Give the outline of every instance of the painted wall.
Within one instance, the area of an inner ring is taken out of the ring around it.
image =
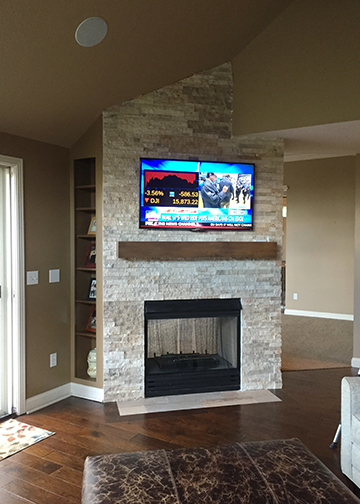
[[[354,270],[354,281],[355,285],[354,292],[354,328],[353,351],[353,357],[358,361],[353,364],[355,366],[359,366],[360,356],[360,224],[359,226],[360,220],[360,155],[357,155],[355,159],[355,170],[356,174],[355,177],[356,181],[355,204],[355,244],[354,263],[355,261]]]
[[[355,216],[355,157],[345,157],[285,163],[284,174],[284,183],[288,186],[287,195],[288,212],[286,227],[286,308],[289,309],[352,315],[354,294],[354,238]],[[298,300],[293,299],[293,293],[298,293]]]
[[[98,164],[101,166],[102,160],[102,116],[99,116],[98,118],[92,125],[77,141],[70,149],[70,158],[71,160],[89,157],[95,157]]]
[[[24,182],[25,245],[25,267],[27,271],[39,270],[39,285],[26,286],[26,398],[40,394],[69,382],[70,375],[69,300],[70,279],[69,274],[69,155],[68,149],[11,135],[0,133],[1,155],[23,158]],[[60,269],[60,283],[49,283],[49,269]],[[49,368],[50,354],[57,352],[58,363],[56,367]]]
[[[233,61],[234,75],[234,111],[233,128],[234,134],[246,134],[345,121],[358,120],[360,116],[360,29],[360,3],[356,0],[295,0],[278,18],[243,50]]]

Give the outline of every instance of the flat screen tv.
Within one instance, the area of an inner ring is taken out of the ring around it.
[[[148,159],[141,159],[140,190],[140,228],[206,230],[253,230],[253,223],[254,164],[232,163],[198,161]]]

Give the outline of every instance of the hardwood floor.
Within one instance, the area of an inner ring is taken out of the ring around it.
[[[284,388],[273,392],[283,401],[274,403],[258,404],[176,412],[120,417],[115,403],[102,404],[75,398],[68,399],[32,414],[20,417],[23,422],[57,432],[52,436],[31,447],[0,462],[0,503],[5,504],[37,503],[42,504],[79,504],[81,500],[82,471],[85,458],[89,455],[149,450],[162,448],[169,449],[188,446],[211,446],[228,443],[257,440],[278,439],[297,437],[333,472],[354,491],[359,492],[340,471],[339,448],[333,450],[329,448],[340,419],[340,383],[343,376],[356,375],[356,368],[283,372]]]

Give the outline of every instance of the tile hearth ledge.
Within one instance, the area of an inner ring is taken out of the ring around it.
[[[193,241],[189,242],[149,241],[121,241],[117,243],[117,257],[121,259],[136,260],[161,260],[184,259],[195,259],[199,260],[208,259],[234,259],[243,260],[247,259],[270,260],[276,260],[278,255],[277,242],[258,241],[246,242],[205,242]]]

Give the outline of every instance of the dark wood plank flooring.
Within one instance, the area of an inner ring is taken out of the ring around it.
[[[343,376],[356,375],[358,369],[345,368],[341,369],[283,372],[283,389],[273,392],[280,398],[281,402],[133,416],[129,417],[120,417],[115,403],[101,404],[76,398],[70,398],[32,414],[20,417],[23,422],[57,432],[53,436],[31,447],[0,462],[0,503],[5,504],[45,503],[58,504],[79,504],[81,500],[82,471],[85,458],[89,455],[197,446],[211,446],[228,443],[257,440],[278,439],[297,437],[333,472],[358,495],[358,489],[340,472],[339,447],[333,450],[329,448],[340,419],[340,383]]]

